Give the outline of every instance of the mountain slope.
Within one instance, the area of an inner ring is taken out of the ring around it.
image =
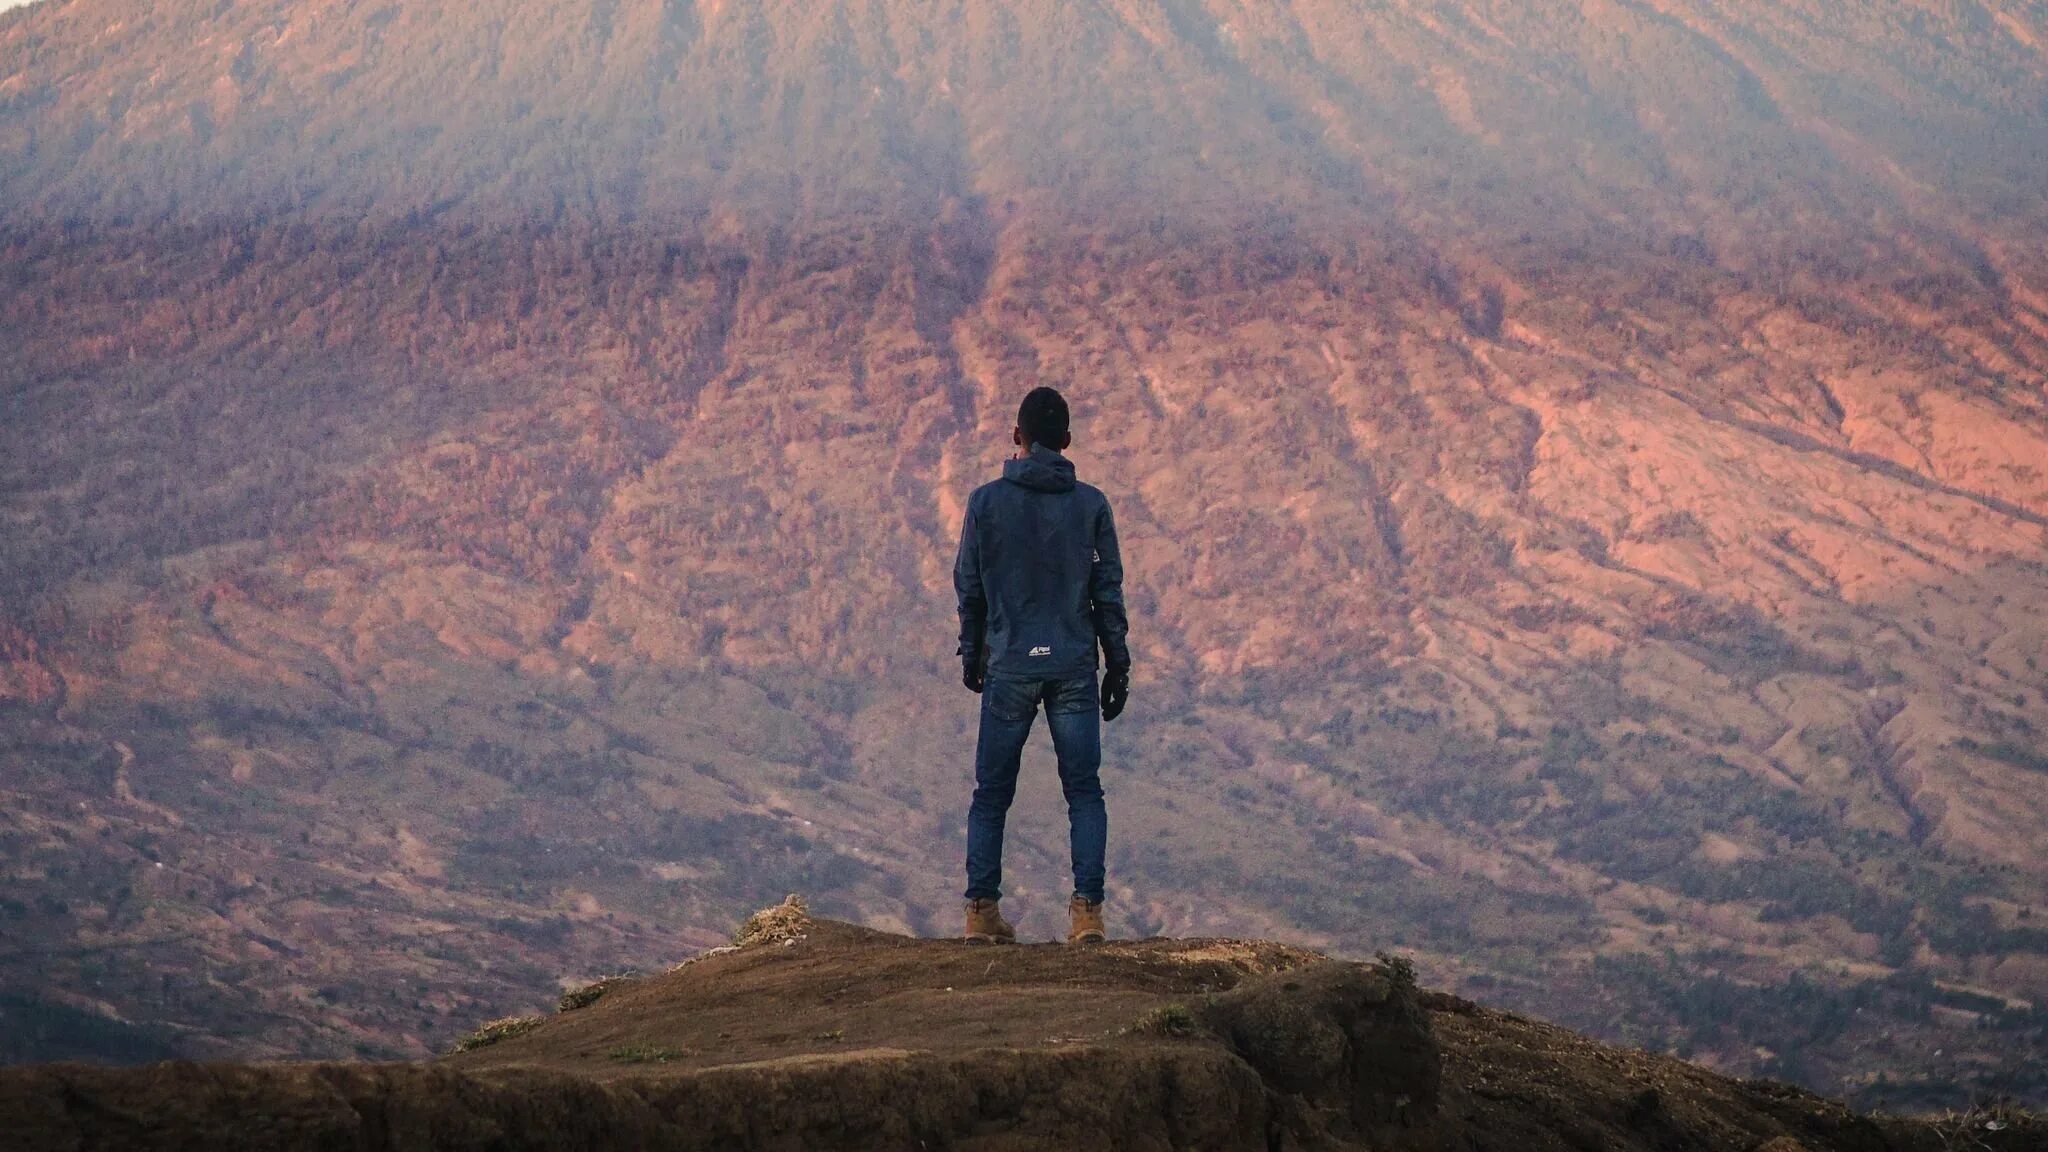
[[[710,943],[735,912],[795,887],[876,928],[950,933],[973,701],[953,685],[948,568],[964,494],[997,469],[1017,397],[1044,382],[1074,397],[1081,473],[1112,493],[1128,556],[1139,674],[1132,714],[1110,729],[1113,907],[1124,931],[1296,937],[1355,955],[1398,943],[1460,990],[1709,1060],[1907,1107],[1994,1089],[2037,1094],[2048,964],[2042,602],[2048,590],[2048,291],[2038,142],[2048,21],[2024,5],[1434,4],[196,4],[69,0],[0,15],[0,245],[0,669],[4,991],[16,1060],[75,1054],[420,1055],[553,980]],[[1016,821],[1013,901],[1039,933],[1058,904],[1064,840],[1039,748]]]

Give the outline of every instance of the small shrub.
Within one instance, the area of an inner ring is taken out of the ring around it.
[[[1376,961],[1390,983],[1395,989],[1413,991],[1416,986],[1416,975],[1413,963],[1406,957],[1381,951],[1376,953]]]
[[[538,1027],[544,1020],[539,1016],[520,1016],[503,1018],[488,1022],[457,1043],[456,1051],[464,1052],[489,1046],[527,1033]]]

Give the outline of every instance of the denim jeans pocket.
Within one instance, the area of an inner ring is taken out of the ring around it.
[[[1029,721],[1035,713],[1042,682],[991,678],[984,684],[983,707],[996,719],[1009,722]]]
[[[1050,682],[1045,693],[1047,715],[1090,712],[1099,708],[1099,687],[1094,676],[1090,674],[1082,676]]]

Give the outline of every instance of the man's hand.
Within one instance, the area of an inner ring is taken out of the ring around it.
[[[976,694],[982,693],[985,686],[985,678],[978,656],[963,656],[963,670],[962,681],[965,687]]]
[[[1127,702],[1130,682],[1130,669],[1126,667],[1112,667],[1106,670],[1101,687],[1101,714],[1105,722],[1115,720],[1123,711]]]

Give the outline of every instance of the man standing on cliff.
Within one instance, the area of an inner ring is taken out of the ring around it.
[[[1068,405],[1057,390],[1039,387],[1024,398],[1013,438],[1019,450],[1005,465],[1003,478],[976,489],[968,503],[955,570],[964,684],[982,696],[976,757],[976,785],[968,817],[966,938],[974,942],[1012,942],[1016,933],[999,911],[1003,838],[1024,747],[1038,707],[1044,705],[1069,814],[1074,893],[1071,899],[1069,943],[1096,943],[1106,938],[1102,913],[1107,820],[1099,774],[1101,751],[1099,721],[1115,720],[1126,704],[1131,671],[1118,544],[1108,499],[1096,488],[1076,481],[1074,465],[1062,454],[1070,445]],[[1105,669],[1098,693],[1096,678],[1098,645]]]

